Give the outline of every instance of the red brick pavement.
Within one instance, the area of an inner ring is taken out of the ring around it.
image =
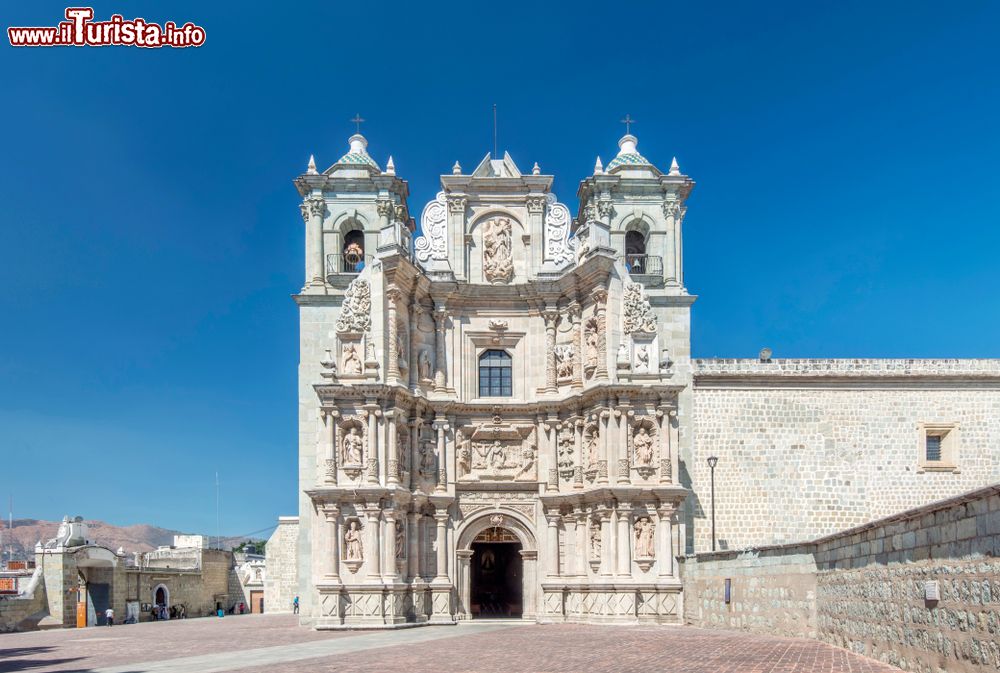
[[[721,630],[705,630],[688,627],[645,627],[573,625],[520,626],[484,633],[469,633],[461,627],[439,627],[442,638],[405,647],[391,645],[394,633],[385,632],[387,647],[265,666],[233,669],[248,673],[325,673],[383,673],[387,670],[444,673],[632,673],[896,673],[900,670],[816,641],[761,636]],[[95,627],[84,631],[66,630],[0,636],[0,671],[83,671],[105,666],[134,664],[187,656],[241,651],[322,640],[350,638],[367,632],[317,632],[297,626],[292,616],[269,615],[190,620],[108,628]]]

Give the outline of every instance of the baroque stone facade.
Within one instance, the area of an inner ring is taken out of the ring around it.
[[[680,232],[693,182],[674,162],[665,174],[638,153],[635,136],[622,137],[618,155],[580,183],[575,219],[551,191],[553,179],[538,168],[523,174],[509,155],[485,157],[470,174],[457,165],[441,179],[441,191],[421,210],[419,234],[408,203],[408,187],[389,158],[384,171],[368,153],[366,138],[354,135],[348,153],[322,173],[313,164],[295,180],[306,230],[305,284],[296,298],[300,311],[298,524],[280,527],[268,548],[268,609],[287,610],[299,595],[302,621],[317,628],[392,627],[502,615],[542,621],[677,622],[684,611],[676,557],[710,547],[708,455],[715,455],[719,540],[730,548],[815,537],[994,479],[999,465],[985,447],[997,444],[998,361],[774,361],[690,360],[690,311],[695,298],[685,289]],[[918,455],[929,446],[943,458],[931,465]]]

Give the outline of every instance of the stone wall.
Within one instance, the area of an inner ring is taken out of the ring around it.
[[[782,635],[810,636],[916,673],[983,673],[1000,669],[1000,484],[911,510],[805,544],[778,546],[747,552],[724,552],[687,557],[682,563],[687,622],[701,626],[731,628]],[[726,577],[732,580],[732,602],[727,606],[720,598]],[[937,582],[939,600],[926,599],[927,582]]]
[[[693,446],[683,468],[695,494],[688,502],[689,552],[710,549],[710,471],[705,460],[712,454],[720,458],[715,472],[717,533],[720,549],[738,549],[813,539],[945,497],[1000,481],[1000,370],[999,360],[694,360]],[[954,470],[925,469],[921,464],[924,424],[954,425],[958,461]]]
[[[41,619],[48,615],[48,603],[44,583],[40,581],[35,587],[33,592],[27,596],[0,597],[0,633],[13,631],[32,630],[36,628]],[[26,580],[23,584],[27,584]]]
[[[299,595],[297,563],[297,552],[299,533],[298,517],[280,517],[278,525],[268,541],[265,550],[266,573],[264,583],[265,613],[291,613],[293,599]]]

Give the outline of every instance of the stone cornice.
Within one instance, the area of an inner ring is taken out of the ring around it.
[[[715,387],[738,388],[782,387],[787,388],[820,387],[864,387],[868,388],[891,387],[947,388],[959,385],[965,387],[995,387],[1000,385],[1000,359],[773,359],[765,362],[755,359],[693,359],[692,366],[694,385],[698,388],[711,388]]]

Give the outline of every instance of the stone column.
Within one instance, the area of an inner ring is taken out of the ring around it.
[[[672,483],[673,478],[673,473],[671,457],[672,449],[670,441],[670,424],[669,409],[661,405],[657,411],[657,418],[659,426],[659,483],[664,484]]]
[[[324,479],[327,484],[337,485],[337,462],[336,457],[337,439],[336,435],[337,421],[339,414],[338,410],[329,410],[321,413],[325,419],[324,434],[325,470]]]
[[[582,439],[584,426],[584,421],[582,416],[578,416],[573,422],[575,447],[574,452],[574,478],[573,489],[583,489],[583,455],[583,443]]]
[[[419,512],[412,511],[407,514],[408,530],[408,535],[407,539],[408,545],[407,557],[408,567],[408,577],[410,581],[419,579],[421,575],[420,568],[420,530],[419,528],[420,516]]]
[[[672,530],[672,524],[675,511],[675,507],[668,505],[661,505],[657,508],[658,524],[655,541],[658,559],[658,575],[662,578],[671,578],[675,576],[674,565],[674,556]]]
[[[419,318],[423,311],[423,309],[414,296],[411,304],[409,308],[409,337],[408,341],[409,349],[409,357],[408,355],[409,368],[408,375],[410,387],[415,389],[419,382],[419,354],[417,349],[415,336],[418,332]]]
[[[669,420],[668,422],[671,452],[671,469],[672,479],[671,483],[678,483],[679,475],[679,426],[676,406],[668,411]]]
[[[601,408],[598,415],[599,443],[599,454],[597,484],[606,485],[609,483],[608,467],[609,455],[609,440],[611,411],[607,408]],[[607,407],[607,401],[605,401],[605,407]]]
[[[459,594],[459,619],[471,619],[471,558],[474,552],[470,549],[457,550],[457,558],[456,581]]]
[[[435,343],[436,347],[435,368],[435,375],[434,392],[446,392],[447,377],[446,370],[446,353],[445,349],[447,317],[447,313],[443,304],[438,304],[435,309],[434,315],[435,327]]]
[[[434,517],[436,521],[437,534],[436,575],[434,579],[435,582],[448,582],[449,580],[447,559],[448,555],[447,534],[447,524],[449,516],[446,508],[438,507],[435,512]]]
[[[435,487],[435,492],[445,492],[447,477],[445,450],[446,446],[446,434],[448,425],[443,416],[438,415],[434,422],[433,427],[437,433],[437,468],[438,474],[437,483]]]
[[[614,567],[615,557],[613,548],[617,537],[612,522],[612,510],[608,507],[598,511],[601,525],[601,537],[602,543],[601,547],[600,572],[601,576],[610,576],[614,574]]]
[[[548,462],[547,483],[546,490],[558,491],[559,487],[558,478],[558,461],[557,436],[558,418],[550,414],[544,425],[547,431],[546,451],[548,458]]]
[[[379,465],[378,454],[379,444],[377,440],[377,430],[378,418],[381,414],[381,411],[375,403],[369,400],[365,406],[365,410],[367,417],[367,453],[366,457],[367,461],[367,483],[374,485],[379,484],[378,465]]]
[[[572,387],[575,389],[583,389],[583,354],[585,350],[585,341],[584,334],[581,324],[581,320],[582,314],[580,305],[574,302],[570,308],[569,314],[572,322],[574,339],[574,354]]]
[[[565,563],[564,574],[570,576],[582,574],[581,560],[574,549],[578,549],[578,538],[579,530],[577,526],[577,518],[575,513],[571,512],[562,517],[565,530],[565,538],[563,543],[565,551]]]
[[[420,458],[419,449],[419,441],[420,427],[423,421],[419,415],[415,415],[409,422],[410,432],[410,478],[409,489],[416,489],[419,484],[419,462]]]
[[[546,340],[545,367],[546,379],[545,392],[549,393],[553,393],[557,392],[557,375],[555,359],[556,331],[556,327],[558,316],[558,311],[552,308],[547,308],[542,314],[545,324]]]
[[[387,479],[386,483],[389,485],[399,485],[399,480],[400,466],[398,454],[398,449],[397,420],[403,412],[401,409],[391,408],[386,411],[388,441],[387,444]]]
[[[325,209],[325,201],[321,195],[311,195],[305,199],[301,207],[301,211],[307,226],[307,248],[308,252],[306,270],[306,285],[310,287],[321,287],[325,286],[324,273],[322,220]]]
[[[622,404],[620,400],[618,409],[620,413],[618,420],[619,422],[617,483],[622,484],[630,484],[631,443],[629,435],[630,433],[630,417],[635,413],[629,409],[627,404]]]
[[[393,205],[391,200],[387,199],[376,199],[376,210],[379,221],[379,230],[385,229],[389,224]]]
[[[376,504],[367,506],[365,510],[367,521],[366,527],[368,542],[368,548],[364,550],[365,558],[368,568],[366,580],[371,583],[381,583],[380,556],[380,507]]]
[[[387,383],[392,384],[400,383],[400,372],[398,364],[399,351],[398,344],[397,302],[401,300],[402,295],[398,288],[391,286],[385,292],[388,327],[388,352]]]
[[[594,376],[594,380],[608,380],[607,353],[607,331],[606,304],[608,296],[607,290],[603,289],[597,289],[592,294],[595,304],[595,311],[598,324],[598,361]]]
[[[588,568],[590,559],[589,538],[590,531],[589,526],[589,515],[583,507],[576,505],[574,509],[573,515],[576,519],[576,556],[578,560],[577,574],[584,577],[588,575]]]
[[[384,517],[383,550],[383,559],[382,578],[384,582],[393,583],[398,582],[400,578],[397,570],[395,549],[396,525],[396,511],[392,508],[386,508],[383,513]]]
[[[326,518],[327,525],[331,538],[329,548],[329,553],[325,577],[329,582],[338,583],[341,581],[339,573],[341,528],[340,527],[340,508],[336,505],[326,505],[323,510]]]
[[[549,508],[545,510],[545,516],[548,524],[547,545],[547,554],[548,558],[547,562],[548,570],[547,575],[550,577],[559,577],[559,540],[558,525],[560,517],[557,509]]]
[[[523,609],[522,617],[526,619],[532,619],[536,616],[538,600],[537,595],[537,550],[521,550],[523,579]]]
[[[617,551],[617,561],[616,565],[618,574],[622,576],[631,576],[631,541],[632,537],[631,522],[631,507],[629,503],[625,502],[619,502],[617,513],[617,526],[618,530]]]

